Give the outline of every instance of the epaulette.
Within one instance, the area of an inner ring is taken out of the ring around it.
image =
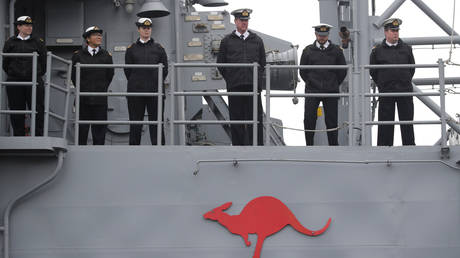
[[[44,42],[44,39],[43,38],[39,38],[40,41],[43,42]]]
[[[130,44],[127,48],[131,48],[133,45],[134,44]]]
[[[305,51],[309,51],[313,46],[314,45],[308,45],[303,49],[303,53]]]
[[[79,50],[75,50],[74,53],[75,54],[79,53]]]

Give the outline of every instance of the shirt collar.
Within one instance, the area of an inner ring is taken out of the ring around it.
[[[145,41],[140,38],[139,37],[139,42],[141,42],[143,44],[147,43],[151,40],[150,39],[146,41]]]
[[[386,45],[391,47],[392,46],[397,46],[398,44],[398,42],[397,42],[393,44],[389,42],[386,40],[385,39],[385,43],[388,44]]]
[[[17,38],[21,40],[26,40],[30,39],[30,35],[28,35],[28,36],[24,38],[18,34]]]
[[[328,48],[329,44],[330,45],[329,41],[325,41],[327,42],[324,44],[323,43],[324,48]],[[317,40],[316,43],[317,48],[321,48],[321,45]]]
[[[246,40],[246,39],[249,35],[249,31],[248,30],[244,33],[243,34],[239,33],[236,29],[235,32],[235,34],[239,37],[241,37],[242,34],[244,36],[244,40]]]
[[[88,53],[89,51],[90,55],[93,55],[93,50],[94,48],[96,51],[94,54],[97,54],[99,51],[99,47],[93,48],[92,47],[88,45]]]

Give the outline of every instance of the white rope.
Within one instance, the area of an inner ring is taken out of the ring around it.
[[[456,12],[456,0],[454,0],[453,7],[453,14],[452,23],[451,40],[450,45],[449,56],[448,60],[445,62],[446,64],[455,65],[459,66],[460,65],[453,62],[452,61],[452,55],[454,44],[453,45],[454,31],[455,26]]]
[[[348,122],[344,122],[341,126],[334,128],[327,129],[313,130],[307,130],[295,128],[287,127],[274,123],[270,123],[274,126],[285,129],[297,131],[308,132],[326,132],[337,131],[344,128],[344,127],[348,126]]]

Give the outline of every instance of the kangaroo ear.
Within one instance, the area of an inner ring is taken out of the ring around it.
[[[223,211],[224,210],[228,209],[232,204],[232,202],[228,202],[219,207],[218,208]]]

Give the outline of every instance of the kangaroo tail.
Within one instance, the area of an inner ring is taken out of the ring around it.
[[[312,236],[316,236],[320,235],[326,231],[330,225],[331,221],[331,218],[329,218],[325,226],[321,229],[317,231],[313,231],[308,229],[301,225],[299,221],[293,216],[293,219],[290,224],[293,228],[302,233],[306,235]]]

